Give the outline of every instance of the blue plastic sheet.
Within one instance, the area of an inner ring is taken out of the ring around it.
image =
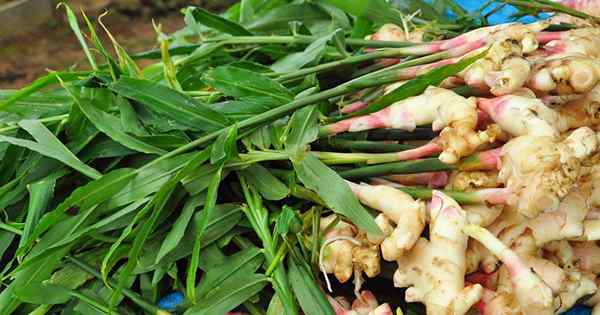
[[[505,5],[504,7],[490,16],[489,15],[488,22],[491,24],[499,24],[514,21],[513,15],[519,11],[514,7],[509,5]],[[469,12],[474,13],[478,11],[485,2],[481,0],[454,0]],[[550,17],[548,14],[540,14],[540,17],[526,16],[518,19],[517,22],[527,23],[531,23],[543,19]],[[485,9],[483,12],[484,15],[494,10],[498,6],[503,4],[499,3],[494,3]]]
[[[562,313],[562,315],[591,315],[592,311],[591,308],[584,306],[578,305],[580,306],[576,306],[569,310],[569,311]]]
[[[184,295],[180,292],[174,292],[165,296],[161,299],[160,299],[158,303],[158,307],[166,311],[175,311],[179,306],[183,304],[184,300]]]

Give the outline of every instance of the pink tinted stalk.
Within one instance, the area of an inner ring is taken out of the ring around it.
[[[368,103],[362,101],[359,101],[355,102],[345,106],[341,109],[340,110],[341,113],[348,114],[361,110],[367,107],[368,105]]]
[[[367,160],[367,164],[373,164],[389,162],[398,161],[414,160],[422,158],[431,156],[439,153],[443,151],[443,149],[435,140],[417,148],[403,151],[395,153],[395,156],[392,158],[388,158],[384,157],[380,158],[374,158]]]
[[[463,171],[491,171],[500,170],[502,166],[501,156],[502,148],[495,148],[497,149],[486,150],[488,151],[479,152],[468,157],[461,161],[459,165],[459,169]]]
[[[555,40],[561,40],[568,35],[569,31],[565,31],[561,32],[540,32],[536,34],[537,41],[541,44],[545,44]]]
[[[445,172],[428,172],[424,173],[413,174],[397,175],[391,175],[385,178],[403,185],[412,186],[418,185],[419,186],[426,186],[430,188],[441,188],[447,185],[449,175]]]

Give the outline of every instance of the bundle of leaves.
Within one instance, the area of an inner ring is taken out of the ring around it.
[[[68,20],[87,57],[91,70],[52,72],[19,91],[0,91],[0,210],[0,253],[2,257],[0,304],[1,314],[143,314],[169,314],[158,306],[159,297],[174,291],[183,292],[186,300],[176,309],[187,314],[222,314],[237,309],[256,314],[332,314],[317,271],[321,241],[320,218],[334,212],[366,232],[379,233],[372,214],[358,202],[341,175],[347,168],[330,167],[309,149],[330,148],[349,151],[360,147],[381,152],[409,147],[400,143],[374,142],[382,133],[351,133],[326,141],[318,140],[320,124],[340,117],[337,106],[359,90],[371,91],[378,104],[372,110],[415,95],[457,73],[482,56],[477,55],[437,69],[411,80],[399,91],[380,98],[375,88],[396,81],[395,74],[407,67],[437,61],[450,56],[443,52],[412,57],[411,43],[362,39],[387,22],[405,26],[408,30],[419,28],[430,38],[451,37],[485,24],[485,19],[469,15],[451,1],[369,1],[330,0],[324,1],[242,0],[220,16],[192,6],[184,11],[186,27],[171,35],[159,34],[159,49],[130,56],[118,42],[102,43],[96,33],[109,30],[100,23],[94,24],[84,15],[81,20],[65,5]],[[383,135],[388,140],[430,139],[432,132],[389,132]],[[374,60],[393,57],[407,57],[395,66],[384,68]],[[152,65],[140,70],[135,59],[156,59]],[[388,286],[383,291],[397,307],[402,304]],[[428,167],[448,168],[432,158]],[[424,167],[406,164],[406,170]],[[457,18],[448,18],[449,9]]]

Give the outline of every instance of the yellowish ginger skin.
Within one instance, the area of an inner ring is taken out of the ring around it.
[[[419,238],[424,228],[426,221],[426,207],[423,202],[414,200],[411,196],[397,189],[388,186],[380,185],[375,185],[359,184],[350,183],[352,189],[355,194],[362,203],[372,208],[382,212],[376,219],[376,222],[380,227],[383,232],[383,237],[376,237],[370,236],[369,240],[376,244],[381,244],[381,250],[383,258],[388,261],[394,261],[403,255],[413,247]]]
[[[354,245],[351,241],[345,240],[337,240],[325,248],[325,254],[322,263],[325,272],[329,273],[333,273],[338,280],[343,283],[349,280],[353,273],[353,258],[352,253]],[[336,225],[324,234],[323,239],[328,240],[337,237],[346,237],[353,238],[356,234],[356,230],[354,226],[340,220]],[[331,215],[321,219],[321,231],[325,230],[328,226],[336,220],[337,215]]]
[[[585,126],[574,131],[564,140],[558,143],[548,137],[523,136],[512,139],[502,149],[502,168],[499,174],[500,180],[513,192],[513,196],[508,200],[509,205],[515,206],[522,214],[528,217],[534,217],[543,211],[551,211],[556,210],[560,201],[578,181],[581,175],[581,163],[598,149],[598,139],[593,131]]]
[[[487,226],[493,223],[499,217],[502,212],[503,206],[498,205],[474,204],[472,205],[467,205],[463,206],[463,210],[467,213],[467,219],[470,224],[475,224],[481,226]]]
[[[559,58],[575,56],[580,56],[594,58],[600,58],[600,52],[597,47],[600,47],[600,29],[593,27],[589,27],[585,28],[581,28],[575,29],[561,33],[559,37],[550,41],[544,45],[544,49],[553,53],[553,58]]]
[[[488,171],[490,172],[480,171],[455,171],[451,173],[448,184],[446,187],[448,189],[462,191],[469,191],[480,188],[495,188],[500,186],[501,184],[498,178],[498,172]]]
[[[422,302],[426,307],[428,315],[463,315],[481,298],[482,289],[480,285],[465,287],[464,282],[464,276],[466,268],[465,255],[467,244],[467,237],[460,231],[467,223],[466,214],[454,200],[438,191],[434,191],[431,203],[429,207],[431,218],[429,240],[421,238],[410,252],[397,260],[398,268],[394,275],[394,283],[396,287],[408,287],[405,298],[407,302]]]
[[[588,93],[579,98],[574,99],[561,106],[557,109],[560,114],[567,122],[566,124],[571,128],[575,128],[587,126],[595,130],[600,130],[600,85],[598,85]]]
[[[375,33],[366,38],[371,40],[386,41],[403,41],[418,42],[422,42],[424,33],[419,30],[414,30],[408,33],[403,29],[399,26],[395,24],[388,23],[381,26],[379,30]]]
[[[576,264],[579,269],[583,271],[591,272],[595,274],[600,273],[600,248],[595,241],[587,242],[583,242],[575,241],[571,243],[575,259]]]
[[[560,204],[557,211],[551,212],[545,212],[533,219],[528,221],[526,224],[532,231],[537,245],[541,246],[549,242],[554,241],[577,238],[581,236],[584,232],[584,221],[589,210],[587,196],[575,189],[566,195]]]
[[[483,244],[503,262],[506,270],[510,278],[511,286],[523,314],[528,315],[549,315],[554,314],[554,306],[552,290],[536,273],[531,270],[525,262],[521,259],[517,253],[508,247],[487,230],[477,226],[471,225],[464,228],[465,233],[476,239]],[[499,283],[499,290],[503,287]]]
[[[546,60],[534,66],[534,70],[527,83],[527,86],[541,93],[548,93],[556,95],[582,94],[588,92],[595,87],[600,80],[600,64],[597,60],[586,57],[565,57],[565,58]]]

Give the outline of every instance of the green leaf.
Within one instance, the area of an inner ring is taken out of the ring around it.
[[[170,181],[159,190],[149,204],[152,206],[152,210],[148,219],[139,224],[141,225],[137,230],[130,250],[127,256],[127,261],[118,278],[118,286],[111,298],[111,305],[116,306],[122,290],[126,285],[129,280],[131,274],[137,264],[145,243],[148,239],[155,228],[160,215],[165,210],[167,203],[179,180],[174,181]]]
[[[240,36],[251,36],[252,34],[247,30],[243,27],[236,23],[209,12],[201,8],[194,7],[190,7],[186,10],[191,13],[196,22],[200,23],[206,26],[228,34]]]
[[[257,247],[249,247],[238,252],[230,256],[219,255],[218,259],[213,259],[213,255],[208,256],[209,252],[207,247],[206,253],[207,257],[203,260],[211,266],[204,267],[205,273],[197,289],[198,296],[200,300],[206,299],[210,299],[213,294],[224,284],[235,282],[241,277],[245,277],[249,274],[255,273],[262,264],[264,260],[264,256]],[[217,250],[216,246],[212,246]]]
[[[280,200],[288,196],[289,192],[289,187],[276,177],[266,168],[261,165],[256,163],[240,171],[240,173],[246,180],[249,184],[256,188],[259,193],[267,200]]]
[[[158,239],[149,243],[146,247],[140,261],[138,273],[154,270],[159,266],[167,266],[176,261],[188,256],[192,253],[196,232],[195,222],[199,217],[201,212],[196,212],[193,225],[189,226],[177,247],[167,254],[160,263],[156,264],[156,256],[162,243],[162,239]],[[239,223],[242,217],[242,212],[239,204],[220,204],[215,207],[204,234],[203,243],[200,245],[204,248],[217,240],[226,234]]]
[[[21,303],[19,300],[15,299],[13,295],[15,291],[34,283],[38,283],[48,279],[53,271],[62,259],[69,251],[71,247],[68,246],[56,249],[50,252],[41,259],[23,268],[15,273],[13,282],[7,287],[0,292],[0,308],[4,313],[2,314],[11,314]]]
[[[53,196],[55,184],[58,177],[57,175],[61,175],[65,173],[56,174],[56,173],[32,184],[28,185],[29,195],[29,200],[26,218],[19,244],[17,252],[18,255],[24,253],[25,246],[28,242],[30,236],[34,228],[39,221],[42,215],[47,209]]]
[[[130,203],[143,198],[157,192],[169,179],[173,174],[183,168],[190,158],[191,154],[184,154],[173,158],[161,161],[149,167],[145,167],[137,171],[136,176],[110,198],[102,207],[109,210]]]
[[[123,96],[137,101],[159,114],[171,118],[180,123],[193,129],[208,131],[222,128],[229,125],[229,120],[223,115],[211,109],[207,106],[185,95],[167,87],[150,81],[125,77],[108,86],[110,89]]]
[[[144,128],[138,119],[136,111],[127,99],[120,97],[116,97],[116,102],[119,107],[121,124],[125,132],[133,134],[137,136],[144,136],[149,134]]]
[[[318,119],[319,117],[319,111],[316,105],[311,106],[305,107],[295,112],[292,116],[289,122],[286,130],[285,143],[286,150],[293,152],[300,150],[305,150],[307,145],[318,139],[319,127]]]
[[[17,299],[27,303],[38,304],[59,304],[66,303],[71,297],[71,290],[62,286],[49,283],[43,283],[39,282],[37,283],[33,283],[16,289],[14,293]]]
[[[326,202],[327,206],[337,213],[347,217],[360,229],[375,234],[381,233],[373,218],[369,213],[358,201],[352,192],[348,184],[334,171],[321,162],[314,154],[309,153],[304,157],[300,159],[293,159],[293,164],[299,179],[306,187],[314,191]]]
[[[93,100],[78,98],[73,94],[77,104],[86,117],[92,122],[97,129],[104,133],[112,139],[126,147],[139,152],[151,154],[157,154],[161,155],[167,152],[142,141],[126,133],[122,126],[121,121],[117,118],[109,114],[98,109]]]
[[[74,190],[67,199],[66,199],[52,211],[44,215],[41,219],[31,235],[29,243],[38,238],[48,229],[68,217],[66,211],[71,208],[74,207],[84,210],[110,199],[113,195],[121,190],[132,180],[136,173],[134,169],[123,168],[111,172],[96,180],[92,181],[85,185]]]
[[[4,110],[8,107],[28,96],[29,96],[49,86],[59,84],[61,79],[64,82],[68,82],[77,80],[84,76],[88,75],[91,72],[54,72],[39,78],[29,85],[21,89],[16,93],[14,93],[11,97],[0,104],[0,110]]]
[[[351,15],[361,18],[365,18],[379,24],[392,23],[402,25],[402,21],[403,21],[401,13],[392,6],[385,0],[372,0],[368,1],[358,0],[324,0],[324,1],[341,9]]]
[[[289,259],[289,268],[288,277],[295,295],[299,302],[301,309],[307,314],[335,314],[333,309],[310,271],[306,269],[304,265],[295,262],[294,259]]]
[[[221,66],[206,73],[204,77],[208,84],[229,96],[240,98],[251,97],[265,97],[273,99],[281,103],[286,103],[293,100],[293,94],[286,88],[277,82],[259,73],[238,67],[234,66]]]
[[[302,4],[290,4],[278,6],[269,10],[264,10],[262,14],[246,25],[246,28],[252,31],[269,33],[280,32],[278,33],[288,32],[289,23],[293,21],[300,21],[306,25],[317,24],[321,22],[331,22],[331,17],[327,13],[315,5],[304,3]]]
[[[185,204],[179,216],[174,223],[171,229],[163,241],[156,257],[155,263],[159,263],[167,254],[177,247],[182,239],[196,209],[198,207],[204,203],[205,198],[198,196],[192,196]]]
[[[91,53],[88,46],[84,36],[82,33],[76,16],[72,10],[65,2],[58,4],[64,6],[67,16],[68,23],[71,29],[75,35],[81,46],[93,70],[98,70],[98,68],[95,59]]]
[[[286,205],[284,205],[281,212],[277,218],[274,231],[277,235],[278,233],[281,237],[286,236],[289,232],[296,233],[302,229],[302,223],[296,214],[294,210]]]
[[[321,59],[327,47],[327,44],[331,39],[334,33],[322,37],[316,40],[306,47],[304,51],[290,54],[274,63],[271,67],[272,70],[278,73],[285,73],[298,70],[305,66]]]
[[[200,250],[202,247],[202,239],[206,230],[208,223],[216,204],[218,196],[217,196],[222,177],[223,164],[221,164],[218,170],[212,177],[209,185],[205,204],[202,212],[196,218],[196,231],[192,255],[188,267],[186,281],[186,290],[187,296],[193,303],[196,302],[196,272],[199,266]]]
[[[429,86],[436,86],[440,84],[449,77],[457,74],[487,54],[487,50],[472,57],[465,58],[456,63],[447,65],[434,69],[427,73],[419,76],[414,79],[409,81],[400,88],[396,89],[390,93],[383,96],[372,103],[365,109],[355,112],[350,116],[361,116],[378,111],[394,103],[410,97],[422,94]]]
[[[34,137],[37,142],[0,135],[0,142],[6,142],[23,147],[59,161],[86,175],[87,176],[96,179],[103,175],[91,167],[82,162],[63,144],[40,122],[37,120],[24,120],[19,122],[19,125]]]
[[[261,291],[268,284],[269,278],[260,274],[251,274],[249,275],[241,276],[234,280],[223,284],[220,288],[210,295],[210,299],[205,299],[186,311],[183,315],[222,315],[233,309]]]
[[[237,150],[236,145],[237,141],[238,129],[236,125],[228,129],[227,132],[222,132],[217,138],[214,143],[212,147],[211,154],[211,164],[218,164],[223,162],[233,157],[237,154]]]

